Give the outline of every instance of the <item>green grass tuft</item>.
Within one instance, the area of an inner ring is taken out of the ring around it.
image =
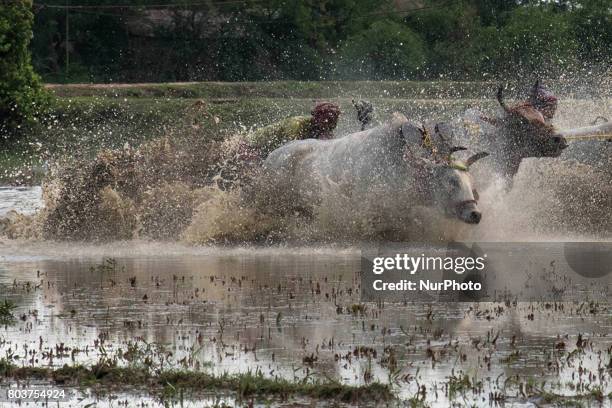
[[[249,373],[243,374],[217,376],[201,372],[173,370],[157,372],[151,372],[147,368],[133,367],[120,367],[107,364],[98,364],[91,367],[65,365],[60,368],[18,367],[4,359],[0,359],[0,376],[21,379],[33,378],[46,379],[65,386],[104,386],[115,387],[120,386],[162,390],[162,394],[166,396],[178,394],[179,390],[194,391],[208,391],[222,390],[235,392],[241,397],[260,396],[285,397],[296,396],[352,402],[364,400],[375,401],[387,401],[394,398],[392,391],[388,385],[377,383],[361,386],[351,386],[328,380],[319,382],[293,382],[282,379],[273,379]]]

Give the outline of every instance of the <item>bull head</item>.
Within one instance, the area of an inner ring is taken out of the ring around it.
[[[564,137],[556,133],[554,127],[549,123],[556,111],[557,99],[551,92],[537,81],[530,92],[529,99],[525,102],[510,106],[505,103],[503,95],[503,87],[498,87],[497,98],[506,115],[503,123],[508,134],[512,139],[511,143],[514,155],[520,159],[528,157],[558,157],[568,145]],[[514,167],[518,168],[518,163],[514,163]]]
[[[414,157],[410,162],[419,169],[419,177],[422,182],[422,192],[432,204],[444,212],[447,216],[457,218],[465,223],[476,224],[481,221],[481,213],[477,207],[478,194],[473,185],[473,181],[468,168],[478,160],[488,156],[488,153],[482,152],[472,155],[465,162],[452,159],[452,154],[457,151],[466,150],[466,148],[458,146],[450,148],[446,160],[441,162],[422,157]]]

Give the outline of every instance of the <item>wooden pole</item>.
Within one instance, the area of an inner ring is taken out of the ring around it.
[[[571,141],[586,140],[594,140],[607,139],[612,137],[612,122],[607,122],[597,125],[581,127],[579,128],[565,129],[558,131],[558,135],[562,136]]]

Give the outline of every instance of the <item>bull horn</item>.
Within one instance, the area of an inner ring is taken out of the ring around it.
[[[451,162],[453,153],[460,151],[467,150],[467,148],[462,146],[454,146],[449,149],[449,152],[447,156],[447,161]]]
[[[458,151],[468,150],[466,149],[468,148],[461,146],[455,146],[450,148],[450,154],[452,154]]]
[[[497,93],[497,98],[498,102],[500,105],[504,110],[504,111],[509,112],[509,109],[504,100],[503,91],[503,87],[501,86],[499,86]]]
[[[489,154],[488,152],[480,152],[473,155],[466,160],[466,164],[468,167],[470,166],[477,161],[490,155]]]

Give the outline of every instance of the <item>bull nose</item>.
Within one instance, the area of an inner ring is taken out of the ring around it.
[[[475,211],[470,211],[468,215],[467,222],[473,224],[478,224],[480,221],[482,216],[480,212],[473,210]]]

